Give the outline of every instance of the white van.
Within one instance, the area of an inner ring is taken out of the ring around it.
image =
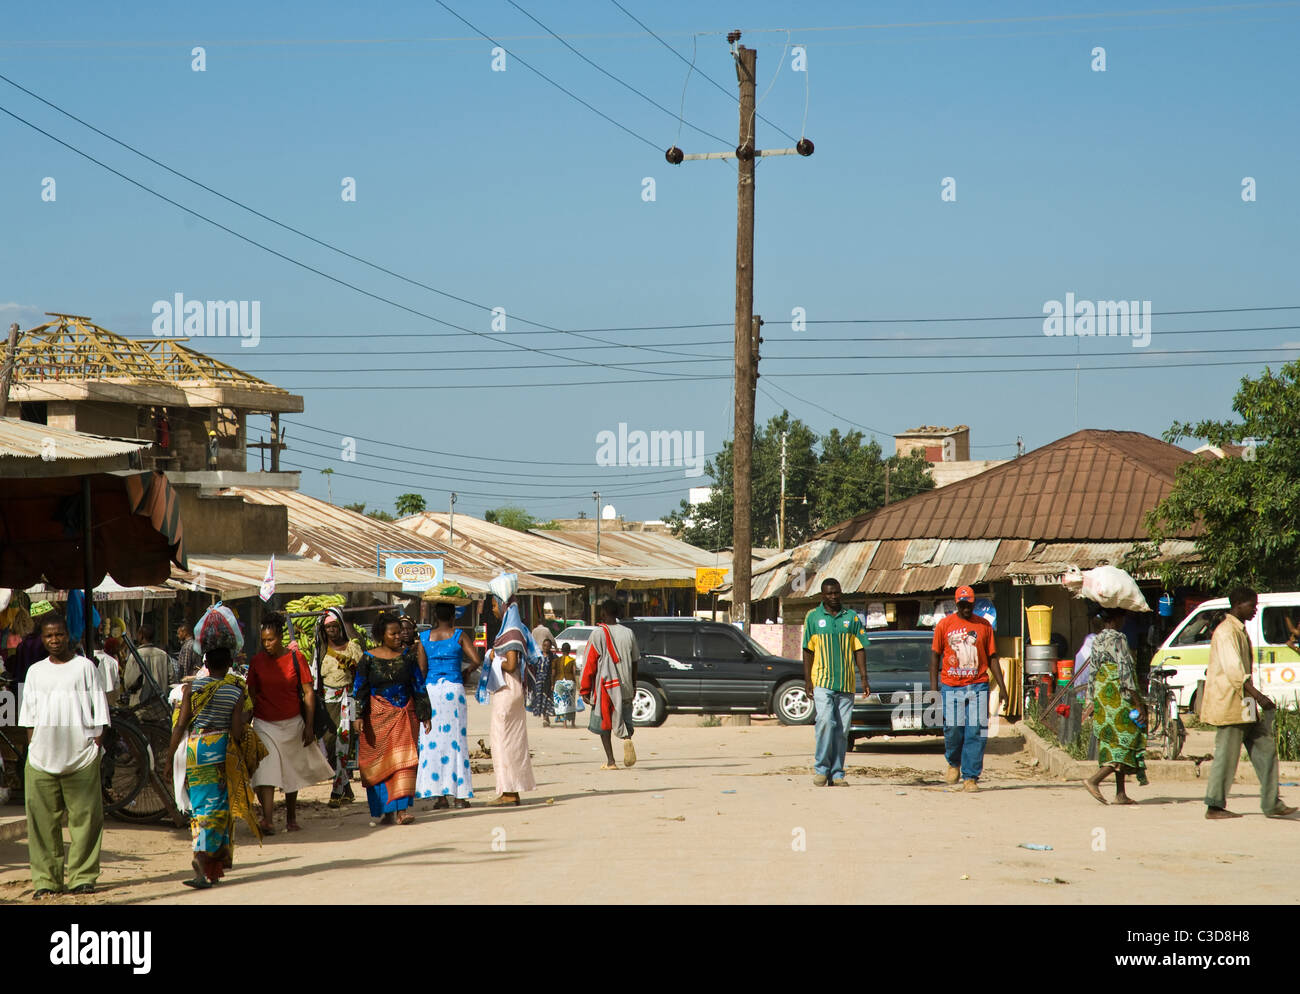
[[[1289,634],[1287,620],[1300,629],[1300,592],[1260,593],[1257,613],[1245,626],[1255,653],[1253,685],[1280,704],[1295,705],[1300,697],[1300,654],[1286,645]],[[1194,709],[1199,703],[1194,699],[1198,681],[1205,679],[1211,636],[1215,625],[1230,608],[1227,598],[1216,598],[1202,603],[1177,626],[1153,657],[1151,665],[1168,667],[1178,672],[1169,680],[1181,707]]]

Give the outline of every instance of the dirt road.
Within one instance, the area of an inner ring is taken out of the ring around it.
[[[871,740],[851,755],[848,789],[815,788],[811,782],[812,730],[756,720],[751,727],[700,727],[699,719],[681,717],[636,734],[640,760],[632,770],[601,772],[597,740],[584,729],[544,729],[530,718],[530,737],[539,787],[518,810],[481,807],[493,793],[491,773],[475,775],[476,805],[465,811],[429,812],[422,800],[416,825],[370,828],[364,801],[338,811],[326,809],[327,786],[307,791],[302,833],[278,833],[259,848],[241,827],[234,871],[214,890],[195,893],[179,884],[189,873],[188,832],[159,827],[135,828],[109,819],[105,835],[100,894],[66,903],[172,903],[615,902],[660,903],[808,902],[1189,903],[1294,902],[1300,869],[1300,823],[1262,818],[1253,785],[1237,785],[1230,806],[1248,816],[1228,823],[1203,820],[1203,780],[1135,787],[1136,807],[1102,807],[1077,785],[1044,780],[1029,765],[1016,737],[992,741],[982,791],[971,795],[944,786],[939,739]],[[0,844],[0,901],[30,901],[25,842]],[[487,738],[488,710],[473,708],[469,739]],[[1300,788],[1282,788],[1283,797],[1300,801]],[[1025,850],[1019,843],[1051,845],[1052,851]],[[1249,889],[1239,887],[1243,868],[1252,871]]]

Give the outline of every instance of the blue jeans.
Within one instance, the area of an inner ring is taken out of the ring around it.
[[[844,766],[854,698],[852,693],[835,692],[823,687],[814,687],[814,700],[816,717],[815,732],[815,773],[819,776],[827,776],[831,781],[843,779],[845,775]]]
[[[989,688],[987,682],[962,687],[940,686],[943,711],[944,743],[945,756],[949,766],[959,768],[962,780],[978,780],[981,774],[988,729]]]

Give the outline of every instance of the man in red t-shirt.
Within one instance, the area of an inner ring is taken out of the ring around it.
[[[970,586],[961,586],[956,591],[956,613],[943,618],[934,628],[930,674],[930,691],[940,690],[942,696],[945,754],[948,765],[944,780],[951,784],[963,779],[966,791],[977,791],[983,763],[989,711],[988,676],[992,672],[1003,700],[1007,700],[1007,693],[997,656],[992,625],[974,613],[975,594]]]

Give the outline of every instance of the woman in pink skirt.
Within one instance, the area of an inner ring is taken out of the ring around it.
[[[522,621],[515,599],[518,583],[517,575],[508,574],[494,578],[490,585],[493,611],[501,620],[501,626],[485,663],[485,671],[490,665],[492,673],[486,674],[491,692],[491,752],[498,796],[487,803],[491,805],[520,805],[520,792],[537,789],[529,755],[522,677],[527,661],[538,654],[532,638]]]

